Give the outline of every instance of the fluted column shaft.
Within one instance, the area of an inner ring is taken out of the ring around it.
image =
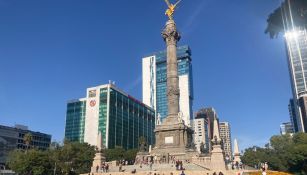
[[[171,118],[175,117],[177,118],[179,111],[179,94],[180,96],[179,89],[178,71],[177,68],[177,43],[180,39],[180,35],[177,30],[175,22],[172,20],[168,20],[166,24],[165,28],[162,33],[163,38],[166,43],[167,49],[167,85],[168,113],[168,117]]]

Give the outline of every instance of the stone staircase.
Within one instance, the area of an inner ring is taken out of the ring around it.
[[[174,164],[153,164],[152,166],[152,170],[151,170],[149,165],[142,165],[142,167],[139,166],[141,165],[133,165],[123,166],[122,169],[125,172],[132,172],[135,168],[137,172],[142,171],[157,171],[155,170],[162,171],[176,171],[176,168]],[[192,171],[207,171],[208,169],[202,166],[192,163],[186,163],[188,164],[184,164],[183,167],[185,170]],[[110,170],[110,172],[117,172],[119,171],[119,167],[111,167]]]
[[[118,166],[114,167],[111,166],[108,173],[94,173],[91,175],[129,175],[133,174],[131,173],[135,168],[136,172],[135,175],[153,175],[154,173],[162,175],[170,175],[171,172],[175,175],[180,175],[181,171],[180,170],[176,170],[176,168],[174,164],[153,164],[152,169],[151,171],[149,165],[142,165],[142,169],[139,165],[134,165],[122,166],[122,168],[123,172],[119,172],[119,168]],[[200,164],[200,165],[193,163],[187,163],[182,166],[186,169],[184,170],[186,175],[207,175],[207,174],[211,175],[216,171],[211,171],[207,168]],[[246,170],[244,171],[245,173],[241,170],[229,170],[224,172],[223,171],[224,175],[238,175],[238,173],[242,173],[243,175],[246,174],[246,172],[251,171],[251,172],[254,170]],[[87,175],[89,174],[85,174],[83,175]]]

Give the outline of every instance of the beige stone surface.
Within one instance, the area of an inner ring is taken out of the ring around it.
[[[181,173],[181,171],[148,171],[147,172],[143,171],[144,172],[138,172],[133,175],[155,175],[154,174],[154,173],[162,175],[170,175],[170,173],[173,173],[173,175],[180,175]],[[211,175],[215,172],[213,171],[184,171],[185,175],[207,175],[208,172],[209,174],[210,175]],[[131,175],[133,174],[130,172],[110,172],[108,173],[95,173],[89,175]],[[240,172],[243,172],[241,171],[223,171],[223,174],[226,175],[236,175]],[[90,174],[81,174],[84,175],[88,175]],[[216,171],[217,173],[220,171]],[[149,173],[151,172],[151,174]]]

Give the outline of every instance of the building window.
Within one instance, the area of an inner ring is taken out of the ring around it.
[[[96,97],[96,90],[90,90],[89,93],[89,98]]]

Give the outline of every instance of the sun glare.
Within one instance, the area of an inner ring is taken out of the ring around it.
[[[285,39],[293,39],[297,38],[297,37],[299,33],[297,30],[293,30],[291,31],[287,31],[284,36],[287,38]]]

